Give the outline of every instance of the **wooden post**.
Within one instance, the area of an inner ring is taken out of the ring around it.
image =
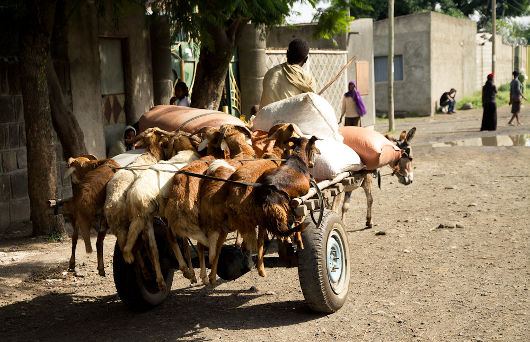
[[[388,111],[389,127],[389,131],[394,131],[395,127],[394,122],[394,101],[393,86],[394,78],[393,69],[394,47],[394,0],[389,0],[388,18],[389,22],[389,41],[388,64]]]
[[[495,41],[497,38],[497,26],[496,28],[497,20],[497,4],[495,0],[491,0],[491,13],[492,11],[491,18],[492,35],[491,48],[491,71],[496,77],[495,72],[495,60],[497,59],[495,55]]]

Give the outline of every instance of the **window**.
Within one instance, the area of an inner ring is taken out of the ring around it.
[[[381,56],[379,57],[374,57],[374,62],[375,82],[388,82],[388,73],[387,56]],[[399,81],[403,80],[403,60],[402,55],[395,55],[394,58],[393,68],[394,70],[394,81]]]

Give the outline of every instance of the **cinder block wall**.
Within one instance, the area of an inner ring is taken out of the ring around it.
[[[7,63],[2,57],[0,61],[0,238],[15,225],[30,220],[30,206],[28,194],[28,179],[25,129],[24,122],[23,102],[18,75],[19,64],[15,58],[9,58]],[[56,143],[57,160],[58,182],[57,189],[58,197],[68,197],[72,195],[70,179],[63,179],[66,167],[65,163],[62,159],[62,151],[60,143]]]
[[[20,87],[17,76],[18,70],[18,64],[14,58],[7,62],[0,62],[0,236],[14,222],[29,220],[29,199],[27,195],[28,186],[27,175],[26,145],[22,98],[20,91]]]

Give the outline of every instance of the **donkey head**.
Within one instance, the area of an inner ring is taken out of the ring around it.
[[[416,131],[416,127],[413,127],[409,132],[403,131],[400,136],[399,140],[392,139],[401,150],[402,153],[400,158],[396,162],[389,164],[393,171],[393,175],[397,175],[398,180],[401,184],[408,185],[413,182],[413,169],[412,164],[413,156],[411,147],[410,142],[414,136]]]

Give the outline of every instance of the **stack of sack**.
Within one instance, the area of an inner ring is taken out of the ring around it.
[[[314,168],[310,170],[313,176],[318,180],[335,178],[339,174],[346,171],[357,171],[362,169],[373,170],[388,164],[400,158],[400,149],[381,134],[369,129],[358,127],[339,127],[333,108],[323,97],[313,93],[306,93],[272,103],[262,108],[257,114],[253,121],[253,130],[267,131],[277,123],[293,123],[297,125],[305,136],[309,137],[313,135],[321,139],[315,144],[321,153],[316,157]]]

